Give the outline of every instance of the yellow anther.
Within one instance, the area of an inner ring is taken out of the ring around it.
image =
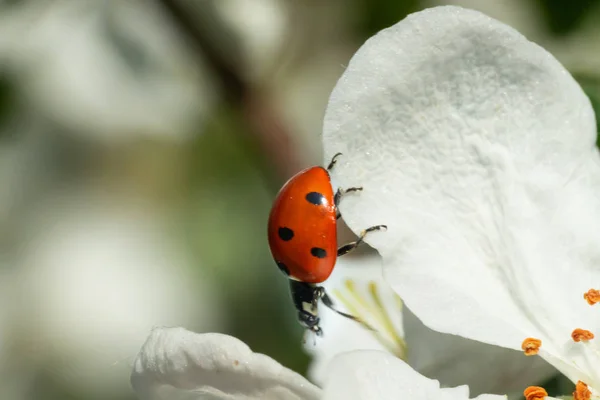
[[[576,385],[575,391],[573,393],[573,400],[590,400],[591,398],[591,392],[588,388],[588,385],[581,381],[578,381]]]
[[[543,400],[544,398],[548,396],[548,395],[545,389],[541,387],[537,386],[528,386],[524,391],[524,395],[526,399],[527,400]]]
[[[574,341],[577,342],[583,341],[586,342],[594,338],[594,334],[588,330],[577,328],[572,332],[571,336]]]
[[[521,347],[524,352],[526,356],[530,356],[538,354],[540,347],[541,347],[542,341],[538,339],[529,337],[531,338],[526,338],[523,342]]]
[[[600,302],[600,290],[592,289],[591,289],[584,293],[583,298],[587,301],[589,305],[593,305],[599,302]]]

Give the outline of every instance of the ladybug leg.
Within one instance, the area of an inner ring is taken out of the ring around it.
[[[361,187],[350,187],[352,188],[344,189],[338,188],[335,195],[334,196],[334,203],[336,207],[338,206],[341,200],[342,195],[352,192],[362,191],[364,189]]]
[[[378,231],[382,229],[387,229],[387,225],[378,225],[366,229],[362,231],[360,236],[358,240],[349,243],[340,247],[337,252],[337,257],[342,256],[350,252],[358,247],[363,241],[367,233],[374,231]]]
[[[337,159],[342,153],[337,152],[332,158],[328,166],[327,165],[327,170],[329,171],[333,168],[337,161]]]
[[[313,310],[317,310],[318,305],[318,301],[325,296],[327,296],[323,287],[319,286],[317,286],[316,288],[315,286],[313,293],[312,306]]]
[[[341,214],[337,208],[341,200],[342,195],[352,192],[362,191],[364,189],[361,187],[353,187],[346,189],[340,189],[339,187],[334,196],[334,204],[336,208],[336,219],[339,219],[341,216]]]

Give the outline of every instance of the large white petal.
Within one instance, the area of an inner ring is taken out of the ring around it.
[[[401,360],[385,352],[370,350],[362,350],[343,354],[334,359],[330,367],[330,374],[324,388],[324,400],[336,400],[340,399],[351,400],[396,400],[400,399],[423,400],[462,400],[469,399],[469,390],[466,386],[444,389],[440,388],[439,382],[422,376]],[[476,398],[482,400],[497,400],[506,399],[506,396],[488,395],[482,395]]]
[[[272,359],[262,354],[252,352],[246,344],[233,337],[217,333],[197,334],[181,328],[155,328],[140,351],[135,362],[131,378],[132,385],[139,398],[143,400],[210,399],[263,399],[267,400],[308,399],[316,399],[320,397],[321,390],[310,383],[300,375],[282,366]]]
[[[511,28],[477,12],[454,7],[439,7],[414,14],[374,36],[356,53],[331,96],[324,123],[324,142],[327,158],[338,152],[344,153],[332,175],[343,186],[365,186],[362,194],[345,198],[340,208],[348,225],[357,232],[371,225],[386,223],[389,231],[371,235],[366,240],[382,253],[386,277],[407,304],[430,328],[518,350],[525,337],[542,338],[546,358],[574,379],[597,363],[583,359],[581,344],[573,344],[569,335],[575,327],[600,332],[600,320],[582,298],[583,293],[600,282],[600,230],[596,229],[600,216],[600,163],[595,145],[595,120],[589,101],[567,71],[548,53]],[[567,359],[569,367],[560,364]]]

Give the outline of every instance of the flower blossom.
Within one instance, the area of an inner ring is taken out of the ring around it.
[[[600,312],[594,305],[600,282],[600,232],[596,226],[600,218],[600,162],[595,144],[596,126],[593,108],[578,84],[554,57],[510,28],[478,13],[451,6],[426,10],[375,36],[356,53],[332,94],[325,118],[323,141],[327,156],[343,152],[333,175],[342,187],[365,181],[363,194],[347,199],[340,207],[347,223],[355,232],[374,223],[387,223],[388,233],[367,239],[382,254],[385,279],[425,324],[436,330],[542,357],[578,385],[575,398],[588,399],[600,391],[600,352],[594,338],[600,331]]]
[[[329,377],[322,389],[311,383],[300,375],[282,366],[274,360],[262,354],[254,353],[241,341],[233,337],[217,333],[197,334],[181,328],[156,328],[151,333],[135,361],[131,378],[132,386],[139,398],[144,400],[191,399],[209,398],[213,399],[314,400],[318,399],[329,400],[347,399],[354,400],[395,400],[409,396],[414,400],[465,400],[469,398],[467,386],[441,389],[438,382],[421,376],[401,360],[386,352],[371,350],[348,352],[334,359],[330,365]],[[477,400],[503,400],[506,396],[480,395]]]
[[[570,75],[551,55],[514,30],[477,12],[454,7],[439,7],[414,14],[373,37],[356,53],[333,92],[326,112],[323,139],[327,159],[336,152],[343,153],[332,176],[344,188],[364,181],[361,196],[348,196],[340,207],[346,221],[355,232],[385,220],[389,231],[366,239],[382,256],[384,278],[422,322],[435,330],[519,351],[523,357],[542,357],[576,383],[573,399],[588,400],[598,393],[600,357],[594,342],[600,320],[595,318],[600,280],[594,265],[600,258],[600,234],[593,223],[600,215],[600,198],[593,189],[600,189],[600,161],[594,145],[596,135],[594,115],[586,96]],[[180,328],[155,328],[135,361],[131,382],[140,399],[194,398],[253,399],[469,399],[469,387],[441,388],[438,382],[421,376],[391,352],[378,350],[346,351],[332,358],[320,388],[266,356],[254,353],[237,339],[222,334],[195,334]],[[545,388],[533,385],[522,389],[527,400],[550,399]],[[476,398],[490,400],[506,397],[486,394]]]

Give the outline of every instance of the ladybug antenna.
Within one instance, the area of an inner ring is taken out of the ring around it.
[[[376,331],[374,328],[361,319],[355,316],[348,314],[337,309],[334,304],[331,298],[326,294],[328,293],[323,293],[322,298],[323,304],[333,311],[342,316],[357,322],[364,326],[366,328],[372,331]]]

